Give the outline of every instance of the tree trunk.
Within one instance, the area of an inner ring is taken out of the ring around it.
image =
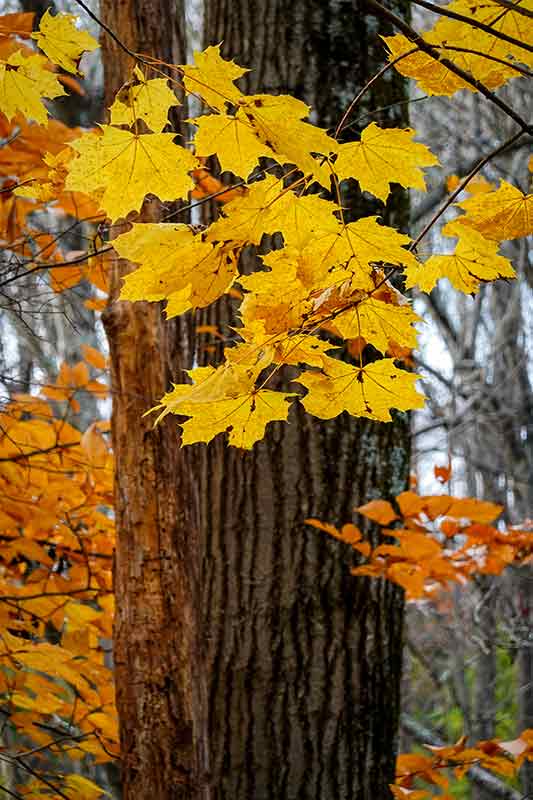
[[[204,454],[200,488],[204,554],[203,601],[209,688],[209,734],[213,796],[220,800],[387,798],[393,777],[398,720],[402,637],[402,593],[390,583],[350,577],[351,549],[304,524],[308,516],[340,524],[351,520],[355,506],[373,498],[393,496],[407,487],[409,456],[408,416],[399,414],[389,426],[343,416],[325,423],[300,412],[293,412],[289,424],[269,424],[266,438],[248,454],[229,449],[222,438],[196,451]],[[362,2],[334,0],[208,0],[206,7],[206,45],[223,41],[223,54],[252,69],[245,79],[245,90],[295,94],[314,107],[313,120],[326,127],[335,125],[358,90],[382,65],[385,55],[378,33],[391,33],[366,15]],[[400,80],[390,74],[375,93],[369,93],[353,117],[405,98]],[[364,202],[351,188],[342,198],[351,219],[384,211],[370,200]],[[400,224],[408,217],[405,198],[397,195],[388,206],[387,220]],[[232,320],[228,303],[220,303],[205,316],[205,321],[222,327]],[[403,105],[391,112],[371,117],[381,123],[403,124]]]
[[[186,323],[168,325],[163,321],[160,307],[146,303],[123,303],[116,300],[121,278],[132,266],[123,261],[115,269],[112,280],[112,302],[104,318],[110,347],[113,401],[112,433],[116,465],[115,509],[117,533],[115,581],[117,611],[115,625],[115,664],[123,772],[123,798],[170,800],[207,797],[201,785],[206,766],[204,726],[204,682],[198,640],[198,573],[197,500],[186,455],[178,446],[175,423],[168,421],[154,428],[153,421],[142,416],[167,389],[172,378],[187,361],[190,341]],[[168,63],[183,63],[186,57],[182,39],[184,24],[172,0],[103,0],[102,19],[131,50],[156,56]],[[103,41],[107,104],[130,75],[134,61],[108,36]],[[145,203],[142,218],[154,221],[159,217],[156,204]]]

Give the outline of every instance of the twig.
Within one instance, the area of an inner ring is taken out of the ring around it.
[[[374,9],[376,14],[386,19],[405,34],[407,38],[421,50],[473,87],[517,123],[524,132],[533,134],[533,125],[526,122],[506,103],[499,98],[482,83],[467,72],[446,58],[442,58],[437,48],[425,41],[421,35],[399,17],[376,0],[367,0],[367,4],[370,9]]]
[[[470,181],[488,162],[513,144],[523,135],[524,131],[522,130],[515,134],[480,160],[476,166],[469,172],[439,210],[433,216],[426,225],[421,232],[411,244],[409,250],[414,252],[418,245],[435,223],[467,185]]]
[[[129,49],[120,39],[109,26],[102,22],[94,12],[81,0],[74,0],[78,5],[83,8],[90,18],[94,21],[117,43],[120,48],[134,59],[150,67],[150,63],[138,54]]]
[[[476,27],[493,36],[529,52],[533,52],[533,46],[530,45],[493,28],[489,25],[478,20],[471,16],[465,16],[457,12],[450,10],[445,6],[438,6],[426,0],[412,0],[413,3],[441,16],[443,16],[460,21],[472,27]]]
[[[389,69],[398,63],[398,62],[417,51],[416,47],[398,56],[386,64],[371,78],[354,98],[351,102],[337,126],[334,133],[334,138],[336,139],[342,130],[345,122],[352,110],[357,104],[362,97],[375,82]]]

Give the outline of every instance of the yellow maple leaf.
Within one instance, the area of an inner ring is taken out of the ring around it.
[[[402,34],[386,37],[382,37],[390,52],[390,61],[394,60],[400,56],[404,56],[394,67],[401,74],[416,80],[421,91],[429,95],[439,95],[450,96],[460,89],[468,89],[475,91],[472,86],[426,53],[419,50],[409,55],[404,55],[414,49],[414,44]]]
[[[530,15],[520,11],[533,12],[533,1],[525,0],[519,4],[520,8],[516,11],[511,8],[506,8],[502,14],[502,6],[495,0],[483,0],[482,4],[474,0],[454,0],[448,5],[449,9],[482,22],[500,32],[505,33],[524,45],[533,46],[533,28]],[[531,52],[517,44],[503,42],[495,37],[491,37],[494,43],[493,47],[497,46],[520,62],[533,67],[533,57]],[[482,31],[476,31],[476,39],[478,35]],[[476,41],[476,49],[481,49]]]
[[[519,77],[521,73],[509,61],[510,57],[520,62],[531,63],[531,55],[528,50],[504,41],[481,29],[472,29],[461,21],[448,18],[440,18],[434,27],[423,34],[423,39],[438,50],[439,56],[453,63],[490,89],[498,88],[514,77]],[[405,56],[416,46],[402,34],[390,37],[383,37],[391,53],[391,60],[403,56],[395,65],[398,73],[416,79],[421,90],[431,95],[451,95],[460,89],[477,90],[471,83],[462,79],[431,55],[420,50]],[[460,13],[487,23],[490,17],[490,25],[511,35],[519,41],[527,43],[531,40],[531,27],[527,16],[508,11],[502,14],[495,3],[476,3],[469,0],[458,0],[447,8],[457,8]]]
[[[98,43],[88,32],[77,29],[75,22],[77,17],[67,14],[58,14],[53,16],[48,8],[40,21],[38,32],[32,33],[32,38],[36,40],[39,47],[48,57],[52,62],[60,66],[67,71],[76,74],[78,73],[77,63],[84,51],[92,51],[99,47]]]
[[[519,71],[514,69],[512,64],[501,62],[507,60],[512,48],[509,44],[478,28],[475,32],[475,37],[472,36],[472,29],[461,21],[448,18],[440,18],[432,29],[424,34],[424,38],[428,43],[438,46],[440,55],[458,66],[492,90],[505,84],[509,79],[520,76]],[[469,16],[476,16],[469,11]],[[493,60],[491,56],[499,60]]]
[[[500,187],[495,191],[474,196],[458,204],[467,214],[460,220],[462,224],[473,228],[488,238],[500,241],[513,239],[530,235],[533,231],[533,194],[524,195],[519,189],[502,180]]]
[[[247,120],[251,128],[262,142],[274,151],[274,158],[281,164],[294,164],[307,177],[311,176],[329,189],[331,183],[332,167],[323,161],[338,151],[338,143],[323,130],[302,120],[310,114],[310,109],[305,103],[290,96],[253,95],[242,98],[237,114],[238,118]]]
[[[236,243],[247,244],[259,244],[264,233],[273,233],[280,229],[283,220],[289,207],[291,193],[283,190],[283,183],[273,176],[268,175],[263,179],[252,183],[248,186],[245,194],[228,202],[222,210],[221,217],[209,226],[206,232],[206,241],[227,241],[231,240]]]
[[[17,196],[35,199],[44,202],[48,202],[52,200],[56,200],[63,190],[64,186],[64,182],[67,172],[67,167],[73,156],[72,150],[67,146],[56,154],[47,152],[42,155],[42,160],[46,166],[48,173],[45,180],[39,180],[39,178],[31,179],[29,183],[16,188],[14,192]]]
[[[254,385],[259,374],[271,361],[271,353],[261,352],[255,347],[245,344],[231,349],[226,353],[232,358],[219,368],[203,367],[187,371],[194,385],[177,385],[163,397],[157,409],[162,410],[159,419],[169,413],[192,417],[182,425],[183,432],[182,445],[201,441],[208,442],[219,433],[229,431],[229,444],[249,450],[256,441],[264,436],[266,426],[270,421],[287,419],[289,408],[288,402],[294,395],[266,390],[255,390]]]
[[[382,129],[373,122],[362,132],[360,142],[351,142],[339,145],[338,156],[334,166],[335,171],[340,180],[351,178],[357,179],[363,191],[368,191],[383,201],[389,196],[391,183],[398,183],[405,187],[412,187],[422,191],[426,191],[422,168],[439,164],[438,160],[426,146],[412,141],[415,131],[411,129]]]
[[[47,61],[43,56],[36,54],[27,57],[20,51],[14,51],[5,62],[0,61],[0,108],[7,118],[11,119],[19,112],[28,119],[34,119],[42,125],[46,125],[48,115],[41,99],[46,98],[50,99],[67,94],[54,74],[46,67]]]
[[[305,372],[296,380],[307,388],[309,393],[301,401],[308,412],[323,419],[330,419],[345,411],[355,416],[361,416],[380,421],[391,421],[390,409],[409,410],[423,407],[424,397],[415,390],[415,383],[419,376],[399,369],[394,364],[393,359],[383,359],[360,368],[327,356],[323,356],[323,372]]]
[[[417,343],[417,331],[411,326],[422,319],[413,311],[409,305],[396,305],[378,300],[371,296],[358,303],[354,307],[335,317],[333,325],[344,339],[362,337],[383,354],[387,351],[390,341],[394,341],[401,346],[411,349],[415,348]]]
[[[80,155],[71,162],[65,185],[65,189],[84,192],[94,197],[112,221],[125,216],[131,211],[139,211],[146,195],[150,193],[155,195],[161,200],[175,200],[183,197],[194,188],[194,183],[189,173],[200,164],[191,152],[173,142],[175,133],[165,133],[137,135],[131,132],[109,126],[101,126],[101,133],[88,133],[69,144]]]
[[[257,272],[249,276],[239,276],[239,283],[248,291],[241,305],[240,311],[245,326],[255,320],[263,321],[266,334],[276,333],[301,327],[305,316],[312,310],[312,303],[309,296],[309,291],[296,276],[296,267],[283,261],[270,259],[268,263],[275,267],[268,272]]]
[[[262,180],[251,183],[245,195],[226,204],[223,210],[223,216],[209,227],[206,233],[207,241],[227,241],[231,240],[235,243],[259,244],[264,233],[282,232],[286,245],[302,250],[307,245],[316,246],[319,238],[330,233],[340,234],[343,228],[334,214],[339,209],[335,203],[323,199],[315,195],[299,196],[289,189],[284,189],[281,181],[273,176],[268,176]],[[320,262],[317,254],[314,261]]]
[[[174,93],[168,85],[168,80],[161,78],[147,80],[139,68],[135,66],[134,73],[136,81],[128,83],[120,89],[110,109],[110,118],[111,124],[133,126],[137,120],[142,120],[150,130],[156,133],[160,133],[168,123],[168,113],[170,108],[181,105]]]
[[[241,91],[234,85],[234,81],[241,77],[249,70],[239,66],[232,61],[224,60],[220,54],[220,45],[207,47],[203,52],[194,52],[195,66],[185,65],[181,67],[184,75],[183,84],[188,93],[199,95],[209,106],[220,111],[225,111],[226,103],[237,104],[243,95]]]
[[[447,277],[455,288],[467,294],[474,294],[478,292],[480,283],[501,278],[515,278],[516,274],[510,262],[502,256],[498,255],[498,243],[487,239],[475,230],[465,227],[462,217],[460,221],[451,223],[443,228],[443,234],[459,237],[454,253],[449,255],[433,255],[422,265],[407,268],[405,272],[407,289],[417,284],[425,292],[430,292],[438,280]]]
[[[277,158],[275,152],[258,138],[253,128],[243,118],[223,115],[206,115],[194,120],[194,124],[198,127],[194,141],[195,151],[198,156],[209,156],[216,153],[222,171],[228,171],[245,178],[252,172],[261,157]]]
[[[113,243],[114,248],[120,256],[141,265],[138,269],[125,277],[120,299],[157,301],[168,299],[167,317],[173,317],[195,307],[206,307],[229,289],[237,274],[235,257],[220,244],[216,245],[203,241],[201,236],[195,235],[189,226],[182,224],[148,223],[133,225],[131,230],[115,239]]]
[[[241,449],[251,449],[256,442],[264,437],[267,424],[273,421],[286,421],[289,410],[289,402],[295,395],[269,390],[259,390],[250,395],[205,404],[198,418],[194,417],[182,424],[182,444],[186,445],[202,441],[209,442],[219,433],[229,430],[228,443]],[[188,414],[199,409],[185,406],[180,413]]]
[[[344,226],[338,235],[321,237],[319,242],[313,244],[314,248],[321,253],[321,257],[324,258],[324,250],[328,249],[330,264],[340,265],[331,271],[326,286],[340,286],[346,282],[350,283],[352,288],[359,288],[369,290],[374,287],[370,277],[373,265],[417,265],[416,257],[403,247],[411,242],[409,237],[387,226],[379,224],[376,217],[366,217]]]

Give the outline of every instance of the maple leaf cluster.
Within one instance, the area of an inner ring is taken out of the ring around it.
[[[481,282],[515,276],[510,262],[498,252],[499,241],[529,233],[531,200],[509,184],[458,205],[466,212],[447,225],[442,233],[457,240],[454,253],[433,254],[422,264],[410,239],[372,216],[345,223],[341,199],[343,182],[357,180],[361,189],[386,202],[392,182],[424,191],[424,168],[439,164],[437,158],[406,129],[383,129],[371,122],[357,142],[340,142],[341,125],[334,136],[306,121],[311,109],[295,97],[243,93],[235,83],[247,70],[221,57],[218,45],[195,55],[195,64],[179,66],[180,81],[149,77],[149,61],[138,64],[110,108],[110,123],[69,140],[67,149],[44,155],[40,175],[31,175],[29,185],[14,189],[16,197],[46,202],[70,195],[83,196],[113,223],[140,211],[147,194],[170,202],[206,193],[197,187],[210,176],[205,161],[215,157],[220,173],[240,178],[239,193],[229,189],[218,218],[202,230],[183,223],[135,223],[112,243],[116,253],[139,267],[126,277],[121,297],[126,300],[166,301],[167,318],[206,307],[226,293],[244,292],[239,311],[238,343],[228,348],[221,366],[191,369],[188,383],[177,385],[160,400],[160,417],[172,412],[184,418],[182,444],[206,441],[227,430],[230,444],[247,449],[263,436],[268,422],[287,419],[291,404],[299,401],[309,413],[326,420],[345,411],[379,421],[389,421],[391,408],[403,411],[422,407],[423,397],[416,388],[417,375],[395,365],[396,356],[416,347],[418,315],[389,279],[402,274],[405,287],[428,291],[444,276],[461,292],[476,293]],[[480,58],[465,54],[455,42],[464,34],[464,25],[443,19],[426,37],[434,47],[438,37],[453,49],[453,57],[490,85],[500,85],[520,73],[512,65],[494,72],[494,57],[521,60],[522,53],[493,37],[476,44],[491,57]],[[75,29],[71,18],[46,16],[34,38],[51,61],[74,73],[80,53],[94,45]],[[420,80],[441,70],[431,92],[452,93],[463,86],[444,64],[427,69],[425,52],[405,54],[402,35],[386,39],[397,68]],[[180,104],[173,89],[178,83],[184,92],[199,97],[209,111],[191,121],[196,130],[190,142],[176,143],[175,132],[167,131],[169,110]],[[23,114],[42,122],[43,103],[23,104],[9,81],[28,80],[27,62],[10,62],[2,90],[10,97],[4,112],[8,118]],[[261,255],[261,269],[248,276],[238,269],[243,249],[273,240],[284,244]],[[39,97],[54,97],[49,79],[57,80],[38,55],[40,68],[32,73],[33,88]],[[273,391],[268,385],[285,368],[290,366],[294,391]],[[376,361],[361,357],[366,344],[385,357]],[[356,364],[338,357],[343,348],[356,355]],[[70,277],[73,283],[83,272],[77,267]]]

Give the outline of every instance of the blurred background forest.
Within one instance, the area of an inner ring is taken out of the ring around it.
[[[506,525],[522,524],[533,515],[533,395],[532,390],[533,294],[531,241],[506,242],[502,253],[511,259],[518,273],[517,282],[482,286],[476,297],[464,296],[441,282],[429,295],[414,296],[414,306],[426,322],[421,331],[421,347],[411,358],[422,376],[428,407],[412,416],[413,453],[412,482],[422,494],[446,491],[502,503]],[[413,750],[422,743],[452,743],[464,733],[473,741],[493,738],[512,739],[524,728],[533,728],[533,572],[531,566],[509,569],[501,576],[483,576],[438,597],[435,602],[420,601],[408,604],[404,662],[401,752]],[[17,393],[33,394],[43,385],[56,383],[61,363],[73,365],[84,359],[83,346],[106,351],[100,315],[106,282],[97,287],[86,279],[58,294],[49,271],[35,272],[10,282],[8,263],[0,264],[1,291],[0,300],[0,401],[5,404]],[[427,97],[413,88],[409,106],[410,124],[441,161],[442,167],[430,169],[427,194],[412,192],[410,235],[420,232],[460,177],[468,173],[482,152],[488,151],[511,135],[511,121],[470,92],[459,92],[451,98]],[[70,127],[89,127],[104,119],[102,73],[98,53],[84,56],[85,79],[67,101],[53,101],[54,117]],[[532,141],[526,137],[492,162],[477,176],[470,191],[483,192],[503,178],[526,192],[531,176],[527,164]],[[18,139],[0,141],[0,234],[3,249],[9,242],[17,209],[6,187],[12,179],[12,158]],[[67,252],[84,251],[95,235],[91,222],[68,229],[68,216],[58,230],[58,222],[40,211],[32,221],[33,227],[61,237]],[[48,7],[77,14],[96,38],[99,28],[73,0],[60,0],[51,4],[45,0],[1,1],[0,12],[33,11],[37,20]],[[78,396],[79,405],[68,408],[68,421],[81,430],[110,413],[110,400],[87,391]],[[525,76],[500,90],[514,108],[533,108],[533,87]],[[506,794],[463,778],[452,786],[452,794],[461,799],[489,800]],[[510,798],[533,797],[533,763],[527,763]],[[201,4],[196,0],[187,9],[192,42],[200,40]],[[116,792],[116,776],[106,767],[97,779]],[[432,25],[431,14],[416,9],[416,28]],[[445,214],[431,232],[433,245],[447,219]],[[11,734],[6,727],[2,734],[7,745]],[[87,0],[97,14],[98,2]],[[13,768],[3,763],[4,775]]]

